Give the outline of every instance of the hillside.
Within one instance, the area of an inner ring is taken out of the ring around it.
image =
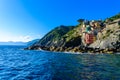
[[[48,33],[41,39],[35,44],[33,45],[46,46],[60,46],[60,43],[59,43],[63,36],[68,32],[74,28],[76,27],[72,26],[66,26],[60,25],[62,26],[57,27]]]
[[[120,13],[116,15],[106,19],[108,21],[113,21],[119,19],[120,19]]]
[[[97,20],[88,21],[91,26],[91,23],[94,24],[95,28],[93,27],[92,26],[91,31],[94,32],[96,30],[97,30],[97,34],[94,36],[95,38],[92,43],[87,44],[89,43],[83,43],[83,34],[84,34],[82,30],[83,26],[88,26],[88,25],[83,19],[79,19],[82,20],[79,24],[75,26],[61,26],[57,27],[44,36],[44,37],[33,45],[25,49],[33,49],[31,50],[41,49],[51,51],[58,51],[63,52],[67,51],[74,52],[94,52],[108,53],[119,52],[120,50],[120,14],[118,14],[114,16],[106,19],[105,21],[101,21]],[[94,33],[90,33],[91,34],[93,34]],[[89,36],[89,33],[87,33],[88,34]],[[86,28],[87,30],[87,27]]]
[[[38,42],[39,40],[40,39],[35,39],[33,40],[32,40],[26,43],[28,45],[26,46],[30,46]]]

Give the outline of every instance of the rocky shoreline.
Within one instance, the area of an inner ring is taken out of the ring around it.
[[[109,49],[110,48],[103,49],[97,48],[83,47],[73,47],[75,48],[71,47],[66,48],[68,47],[55,47],[51,46],[53,47],[38,46],[32,46],[24,49],[25,50],[43,50],[47,51],[60,52],[66,52],[79,53],[84,53],[82,54],[87,53],[94,54],[98,53],[103,54],[112,54],[119,53],[120,52],[120,48],[116,49],[113,48]]]

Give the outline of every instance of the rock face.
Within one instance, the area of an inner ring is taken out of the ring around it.
[[[103,32],[101,33],[102,35],[100,36],[100,39],[96,40],[93,44],[90,45],[89,47],[93,47],[93,48],[100,48],[100,49],[105,49],[105,48],[117,48],[118,45],[120,45],[119,42],[120,42],[120,26],[118,25],[118,23],[115,23],[115,24],[106,25],[106,28],[103,30]],[[117,44],[116,43],[117,43]],[[115,44],[116,44],[116,45]]]
[[[67,51],[74,52],[90,52],[94,53],[98,52],[103,53],[107,53],[120,52],[120,14],[118,15],[117,15],[107,19],[104,23],[106,26],[102,27],[102,31],[100,32],[98,32],[97,36],[96,34],[96,39],[93,43],[86,47],[87,46],[83,46],[87,44],[82,43],[82,38],[83,40],[82,36],[83,34],[81,30],[83,25],[81,22],[79,25],[75,26],[61,26],[54,29],[47,34],[41,39],[37,42],[31,46],[25,49],[35,50],[39,50],[43,49],[41,50],[56,51],[65,52],[65,51],[69,52]],[[108,22],[109,21],[111,22]]]

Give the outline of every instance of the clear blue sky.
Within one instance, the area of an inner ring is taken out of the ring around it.
[[[79,18],[92,19],[104,19],[111,16],[116,14],[120,12],[120,0],[0,0],[0,41],[28,41],[36,38],[40,38],[42,37],[48,32],[57,26],[62,25],[76,25]]]

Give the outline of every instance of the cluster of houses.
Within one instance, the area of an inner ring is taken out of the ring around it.
[[[117,25],[115,26],[120,25],[120,19],[118,19],[113,21],[107,21],[106,19],[106,22],[104,22],[101,20],[94,21],[96,20],[88,21],[83,21],[82,24],[82,29],[81,27],[82,35],[82,42],[84,46],[87,46],[91,44],[95,41],[99,39],[100,39],[101,36],[100,35],[103,31],[107,24],[108,25],[112,27],[114,26],[111,24]]]

